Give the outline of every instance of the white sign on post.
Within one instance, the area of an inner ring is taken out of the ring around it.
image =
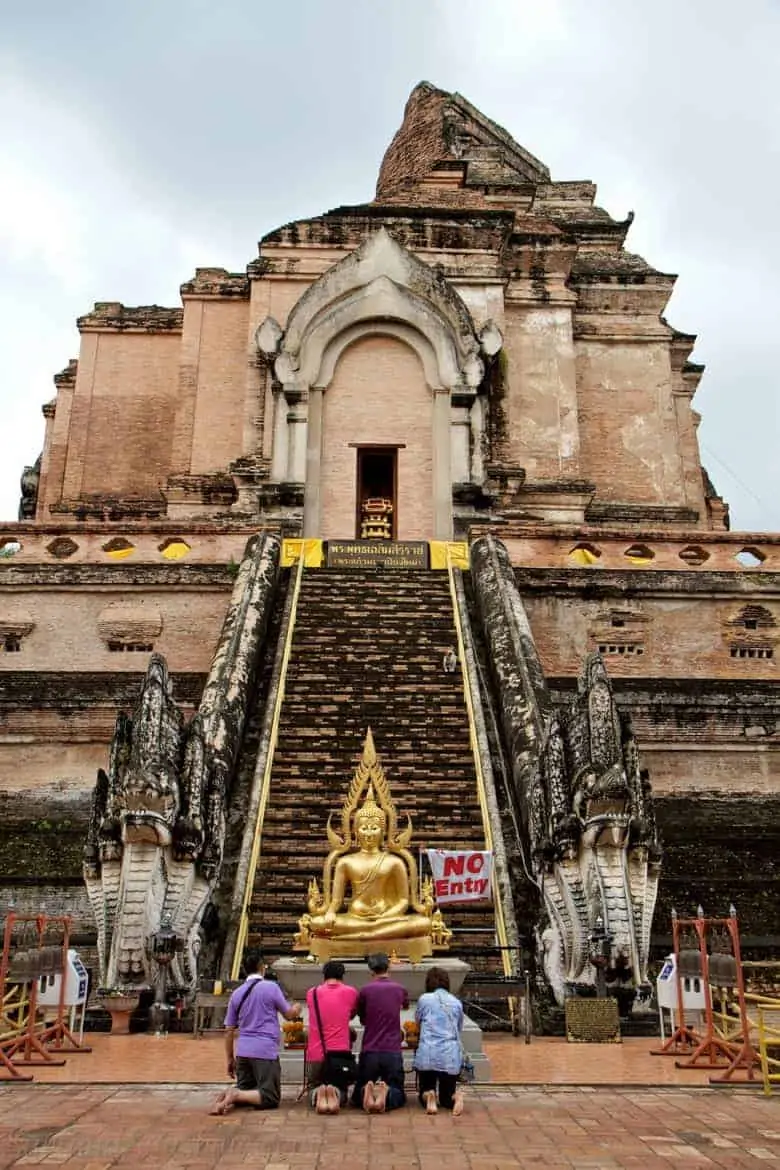
[[[427,854],[432,871],[436,901],[440,905],[486,901],[491,901],[491,878],[493,854],[489,851],[449,851],[428,849]]]

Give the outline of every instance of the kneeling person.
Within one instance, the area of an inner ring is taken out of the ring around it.
[[[367,961],[372,980],[360,990],[358,1001],[358,1014],[365,1027],[352,1103],[371,1113],[388,1111],[403,1106],[406,1100],[402,1048],[401,1011],[409,1007],[409,998],[406,989],[388,977],[389,959],[385,953],[370,955]]]
[[[263,1109],[278,1109],[281,1097],[281,1083],[279,1053],[280,1039],[279,1014],[286,1019],[296,1019],[300,1014],[300,1006],[287,1001],[277,982],[264,978],[265,965],[261,952],[249,949],[245,954],[244,963],[247,976],[245,982],[232,993],[225,1018],[225,1040],[228,1076],[236,1078],[236,1085],[220,1093],[211,1112],[222,1115],[235,1106],[245,1105]]]
[[[323,983],[307,991],[308,1025],[308,1041],[306,1055],[308,1082],[311,1091],[311,1102],[320,1113],[336,1113],[346,1100],[348,1086],[355,1078],[354,1058],[351,1053],[352,1041],[350,1021],[357,1011],[358,993],[356,989],[344,984],[345,965],[340,961],[330,960],[323,966]]]

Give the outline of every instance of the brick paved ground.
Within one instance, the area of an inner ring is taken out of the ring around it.
[[[675,1085],[707,1085],[709,1073],[704,1070],[678,1070],[673,1058],[654,1057],[649,1053],[659,1043],[650,1039],[630,1039],[619,1045],[591,1045],[567,1044],[564,1039],[535,1037],[530,1046],[511,1036],[485,1037],[485,1050],[490,1059],[493,1083],[518,1085],[546,1084]],[[212,1035],[196,1040],[186,1034],[172,1034],[162,1039],[147,1035],[113,1036],[105,1034],[88,1034],[87,1038],[93,1049],[92,1053],[71,1055],[63,1067],[38,1067],[33,1070],[36,1081],[55,1084],[186,1082],[195,1084],[216,1082],[224,1078],[224,1041],[222,1035]]]
[[[206,1115],[211,1091],[205,1086],[15,1085],[0,1087],[0,1166],[64,1166],[69,1170],[186,1170],[231,1170],[249,1165],[264,1170],[465,1170],[507,1170],[511,1167],[584,1168],[653,1170],[681,1166],[754,1167],[780,1162],[780,1111],[777,1098],[766,1099],[758,1091],[691,1088],[628,1089],[560,1088],[469,1089],[466,1111],[459,1120],[443,1113],[429,1118],[415,1105],[385,1117],[368,1117],[350,1110],[335,1117],[319,1117],[288,1098],[274,1114],[243,1111],[220,1119]]]

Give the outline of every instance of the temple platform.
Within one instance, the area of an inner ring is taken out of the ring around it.
[[[424,992],[427,975],[432,966],[446,970],[450,980],[450,991],[457,996],[470,969],[470,964],[456,958],[436,956],[416,963],[402,961],[392,964],[388,973],[393,980],[401,984],[407,991],[411,1000],[416,1001]],[[282,958],[272,963],[272,969],[277,976],[282,987],[289,998],[303,1001],[307,991],[322,982],[322,963],[304,958]],[[371,980],[366,961],[344,959],[345,970],[344,983],[359,989]]]

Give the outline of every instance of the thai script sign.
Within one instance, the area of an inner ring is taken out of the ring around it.
[[[427,854],[432,871],[436,901],[440,905],[484,901],[490,901],[491,895],[492,851],[449,851],[428,849]]]
[[[428,541],[368,541],[356,540],[346,541],[328,540],[327,545],[327,566],[337,568],[371,568],[392,570],[405,569],[428,569]]]

